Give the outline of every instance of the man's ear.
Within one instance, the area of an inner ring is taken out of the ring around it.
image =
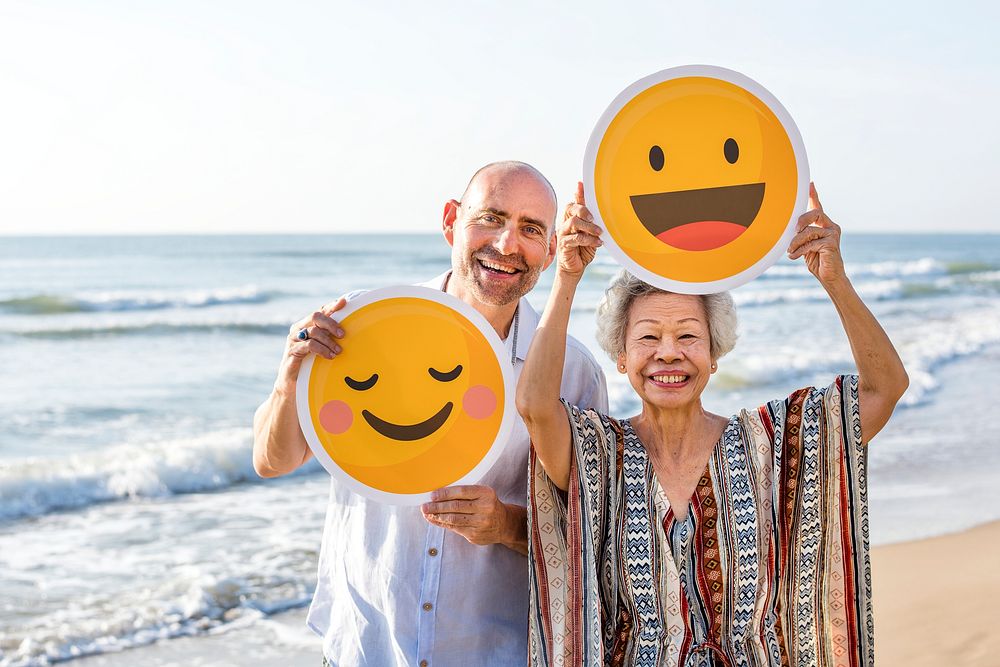
[[[449,246],[453,246],[454,240],[454,228],[458,215],[458,211],[460,207],[460,202],[451,198],[445,203],[442,220],[442,230],[445,238]]]
[[[546,259],[543,267],[543,271],[548,268],[556,257],[558,239],[557,236],[557,232],[553,230],[548,246]]]

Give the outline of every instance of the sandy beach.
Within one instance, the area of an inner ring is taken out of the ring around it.
[[[1000,550],[1000,522],[994,522],[959,533],[876,548],[872,557],[875,614],[876,618],[876,656],[878,666],[970,666],[983,667],[1000,665],[1000,630],[997,623],[996,600],[1000,598],[1000,572],[997,568],[997,555]]]
[[[1000,521],[955,534],[875,548],[873,554],[874,599],[876,616],[876,664],[883,666],[920,666],[979,667],[1000,666],[1000,635],[992,602],[1000,598],[1000,573],[995,566],[1000,543]],[[81,660],[81,667],[115,667],[140,664],[149,667],[187,666],[240,667],[244,665],[285,665],[300,667],[319,665],[319,641],[304,625],[305,609],[299,609],[220,634],[170,640],[152,646]],[[941,566],[952,563],[946,570]]]

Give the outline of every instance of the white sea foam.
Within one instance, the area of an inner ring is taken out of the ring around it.
[[[984,272],[972,273],[968,275],[968,279],[973,282],[980,283],[987,283],[1000,282],[1000,271],[990,271]]]
[[[891,278],[942,275],[948,272],[948,267],[940,261],[930,257],[925,257],[916,260],[902,261],[889,260],[880,262],[868,263],[847,263],[844,268],[852,279],[867,278]],[[805,265],[801,263],[790,264],[780,263],[768,269],[761,277],[768,278],[806,278],[810,275]]]
[[[136,293],[124,292],[108,292],[79,297],[77,301],[86,308],[94,310],[144,310],[164,308],[197,308],[217,305],[265,302],[271,297],[270,293],[252,285],[239,287],[205,290],[196,290],[177,293],[165,292]]]
[[[786,303],[796,303],[829,301],[829,297],[823,288],[818,285],[811,285],[807,287],[793,287],[737,290],[733,294],[734,301],[739,306],[759,306]],[[860,295],[867,300],[889,300],[901,298],[904,294],[904,284],[899,280],[885,280],[857,284],[857,289]]]
[[[266,303],[280,294],[265,290],[253,285],[202,290],[184,290],[170,291],[148,290],[88,291],[65,295],[53,294],[38,294],[12,297],[0,301],[0,310],[19,314],[38,315],[79,312],[124,312],[184,308],[202,308],[221,305]]]
[[[925,257],[915,260],[901,261],[891,260],[869,263],[847,263],[844,268],[852,279],[878,278],[882,279],[945,275],[949,272],[949,266],[931,257]],[[760,277],[764,279],[786,279],[791,278],[812,279],[810,274],[804,263],[779,262],[766,270]],[[599,254],[592,267],[588,269],[588,273],[595,273],[605,277],[616,274],[621,268],[606,255],[602,262]]]
[[[235,428],[174,440],[113,446],[94,452],[58,459],[25,459],[0,464],[0,521],[42,515],[55,511],[85,507],[95,503],[136,498],[151,498],[218,489],[242,482],[259,480],[252,466],[250,429]],[[301,469],[303,473],[316,471],[314,464]]]
[[[905,340],[899,344],[900,352],[909,375],[910,386],[900,403],[909,406],[921,404],[939,385],[939,367],[946,362],[978,353],[987,346],[1000,343],[1000,309],[993,307],[985,307],[956,313],[947,320],[928,322],[917,331],[909,332]]]
[[[946,265],[931,257],[925,257],[920,259],[907,261],[896,261],[892,260],[865,264],[854,264],[848,263],[845,267],[848,274],[854,278],[875,276],[884,278],[895,277],[941,275],[947,272]]]
[[[62,320],[49,322],[47,326],[39,327],[35,321],[8,328],[5,332],[0,328],[0,332],[30,338],[67,340],[126,336],[166,336],[192,334],[205,334],[218,332],[230,334],[258,334],[272,336],[279,336],[287,333],[288,321],[273,318],[269,321],[236,321],[222,317],[189,319],[179,321],[160,318],[119,320],[78,324]]]
[[[270,574],[244,577],[184,576],[163,582],[154,590],[146,591],[148,599],[128,601],[92,598],[45,617],[32,627],[21,629],[22,637],[16,646],[0,646],[0,667],[35,667],[77,658],[145,646],[161,640],[207,633],[215,634],[247,625],[276,612],[306,605],[311,599],[314,583],[303,578]],[[88,619],[84,612],[88,607],[93,615]]]
[[[317,475],[232,487],[221,493],[171,495],[137,502],[97,504],[77,511],[50,514],[22,524],[0,525],[0,598],[25,612],[11,617],[0,607],[0,667],[42,665],[76,657],[123,650],[174,637],[221,633],[254,623],[270,615],[307,604],[314,589],[318,541],[326,503],[327,475]]]

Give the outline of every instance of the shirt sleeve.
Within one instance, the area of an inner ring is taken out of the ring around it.
[[[615,511],[614,493],[618,485],[610,482],[616,476],[617,422],[593,409],[583,410],[563,400],[573,445],[569,487],[564,497],[548,477],[532,451],[530,458],[529,495],[529,555],[531,590],[530,641],[530,664],[582,664],[579,655],[600,655],[600,585],[598,579],[598,562],[605,548],[609,518]]]
[[[571,344],[567,349],[567,356],[562,378],[561,391],[562,398],[568,403],[579,407],[585,410],[591,408],[602,414],[608,414],[608,398],[606,378],[599,364],[586,352],[581,351]]]
[[[604,534],[607,523],[607,512],[610,505],[608,494],[619,486],[614,483],[617,476],[617,446],[619,441],[620,427],[617,421],[593,409],[582,410],[578,407],[563,401],[569,423],[573,448],[571,469],[578,487],[578,495],[584,519],[589,523],[595,546]]]

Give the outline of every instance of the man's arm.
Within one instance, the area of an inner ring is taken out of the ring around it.
[[[299,426],[296,407],[296,387],[299,370],[304,359],[312,352],[331,360],[342,351],[337,341],[345,335],[338,322],[329,316],[346,305],[346,299],[342,298],[294,324],[290,329],[278,375],[271,394],[257,410],[254,417],[253,465],[260,477],[277,477],[293,471],[310,459],[311,453]],[[297,335],[303,330],[307,331],[308,339],[300,340]]]

